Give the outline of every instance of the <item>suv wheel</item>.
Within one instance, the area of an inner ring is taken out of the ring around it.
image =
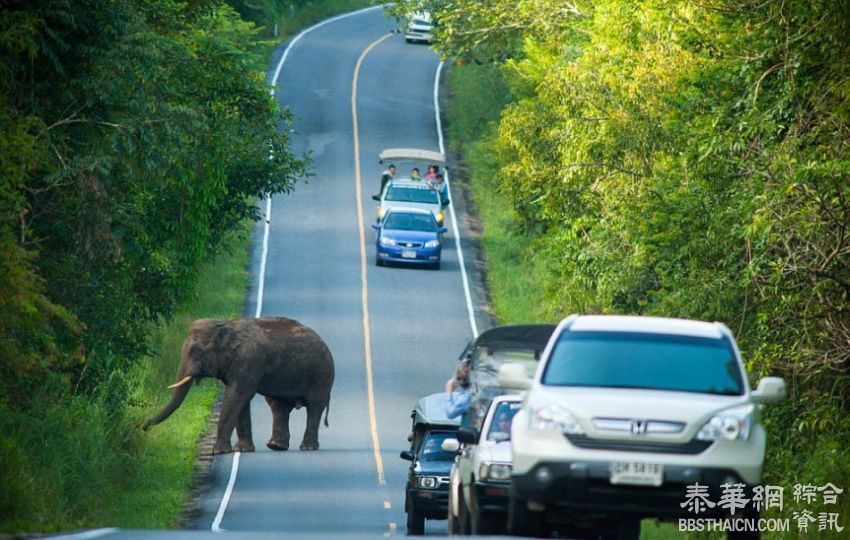
[[[602,540],[639,540],[641,532],[641,520],[637,518],[621,518],[613,529],[608,529],[603,532],[601,536]]]
[[[407,535],[420,535],[424,534],[425,518],[423,512],[416,509],[408,497],[407,506]]]
[[[527,501],[511,494],[509,498],[507,527],[509,535],[531,537],[540,535],[543,516],[529,510],[527,506]]]
[[[727,532],[727,540],[760,540],[760,533],[758,530],[752,531],[737,531],[731,530]],[[742,519],[753,520],[757,522],[760,516],[759,512],[750,509],[750,511],[744,513]],[[726,518],[733,519],[732,516],[726,516]]]

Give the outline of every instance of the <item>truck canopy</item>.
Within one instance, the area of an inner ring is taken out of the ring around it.
[[[480,428],[488,407],[493,398],[499,395],[517,392],[507,390],[499,386],[497,378],[500,366],[506,362],[525,364],[529,378],[534,375],[540,356],[555,328],[556,324],[520,324],[494,327],[482,333],[468,345],[461,359],[469,362],[470,400],[471,405],[467,417],[467,422],[471,427]]]
[[[439,152],[421,149],[411,148],[389,148],[383,150],[379,156],[380,163],[387,161],[410,161],[420,163],[424,163],[444,166],[446,161],[445,155]]]

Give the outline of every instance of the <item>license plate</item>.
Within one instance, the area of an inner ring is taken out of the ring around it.
[[[414,259],[416,258],[416,252],[412,250],[403,250],[401,254],[402,259],[403,258]]]
[[[612,462],[609,467],[610,479],[610,484],[636,485],[641,486],[660,486],[663,482],[663,465],[659,464],[636,462]]]

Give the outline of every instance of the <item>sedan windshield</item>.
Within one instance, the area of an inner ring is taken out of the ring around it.
[[[397,186],[390,186],[385,197],[385,201],[424,203],[439,204],[438,194],[433,190],[426,188],[407,187]]]
[[[568,386],[633,388],[729,395],[742,395],[743,383],[736,356],[727,340],[695,337],[621,332],[567,332],[560,336],[546,367],[542,382],[549,385]]]
[[[423,443],[419,453],[419,459],[423,461],[453,461],[457,454],[454,452],[447,452],[442,449],[442,444],[445,439],[452,437],[456,437],[456,435],[448,432],[430,432],[427,436]]]
[[[437,227],[433,217],[429,215],[425,214],[391,213],[385,220],[384,229],[429,232],[436,232]]]

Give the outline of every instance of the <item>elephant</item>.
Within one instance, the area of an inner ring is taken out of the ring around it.
[[[233,451],[250,452],[255,450],[252,438],[250,408],[251,399],[257,393],[263,395],[271,409],[273,417],[273,430],[267,445],[271,450],[289,450],[289,417],[293,408],[307,407],[307,423],[300,450],[319,450],[318,433],[322,412],[327,410],[324,424],[328,426],[329,402],[334,376],[334,363],[330,350],[316,332],[294,320],[281,317],[263,317],[228,320],[199,319],[193,322],[182,348],[176,383],[168,387],[174,389],[171,399],[157,414],[145,421],[142,427],[145,431],[168,418],[182,404],[193,382],[206,377],[216,377],[225,384],[225,393],[221,408],[213,454],[228,453]],[[235,426],[238,442],[231,448],[231,436]]]

